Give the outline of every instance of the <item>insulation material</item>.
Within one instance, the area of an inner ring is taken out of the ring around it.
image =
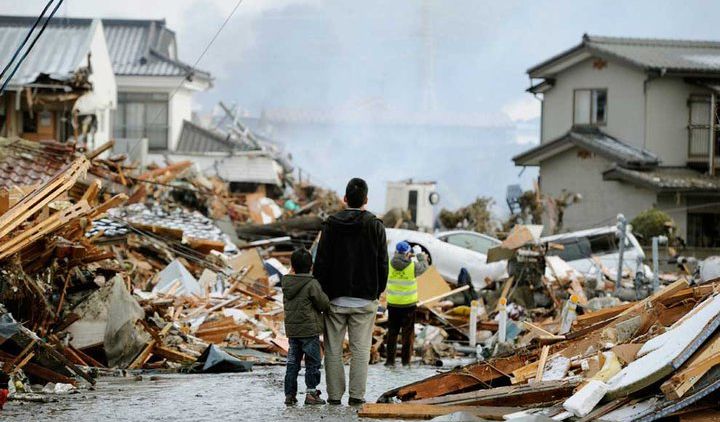
[[[616,354],[612,352],[605,352],[603,353],[605,361],[601,369],[591,378],[594,380],[606,382],[622,370],[622,366]]]
[[[571,360],[563,356],[559,356],[550,360],[547,365],[542,375],[542,381],[551,381],[560,380],[564,378],[568,372],[571,364]]]
[[[563,408],[571,412],[578,417],[583,417],[589,414],[602,399],[608,390],[607,384],[597,380],[592,380],[563,403]]]

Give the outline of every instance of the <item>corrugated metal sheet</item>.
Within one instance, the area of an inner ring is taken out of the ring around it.
[[[266,153],[257,151],[247,151],[230,154],[212,153],[198,154],[182,153],[178,152],[158,154],[152,154],[148,155],[148,161],[162,162],[166,157],[174,162],[189,160],[196,164],[202,173],[208,176],[218,176],[227,181],[234,182],[267,184],[281,186],[281,177],[283,170],[280,164]]]
[[[11,85],[20,86],[34,82],[40,74],[49,74],[53,79],[62,81],[69,80],[78,69],[87,63],[86,57],[90,50],[90,44],[95,26],[88,20],[67,24],[62,21],[52,21],[48,26],[11,81]],[[32,23],[27,24],[24,20],[13,22],[3,18],[0,22],[0,63],[7,63],[31,27]],[[36,28],[34,34],[38,33],[41,28]]]
[[[189,121],[185,120],[175,149],[179,152],[229,152],[237,148],[227,137],[201,127]]]

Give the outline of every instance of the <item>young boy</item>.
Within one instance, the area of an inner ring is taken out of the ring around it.
[[[305,377],[306,391],[305,404],[325,404],[324,400],[320,398],[320,391],[316,388],[320,382],[320,371],[321,361],[319,336],[323,331],[321,312],[328,311],[330,304],[327,295],[323,292],[319,283],[311,274],[312,266],[312,256],[306,249],[301,248],[294,251],[291,256],[292,273],[282,277],[281,283],[285,316],[285,331],[289,341],[289,347],[284,385],[286,405],[296,404],[297,378],[303,356],[305,357]]]

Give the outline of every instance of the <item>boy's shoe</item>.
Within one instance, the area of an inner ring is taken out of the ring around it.
[[[341,400],[328,399],[327,402],[328,404],[333,405],[341,405]]]
[[[327,402],[320,397],[320,392],[321,391],[317,390],[314,392],[307,392],[305,398],[304,404],[307,405],[321,405],[326,403]]]
[[[361,399],[350,397],[348,401],[348,404],[352,406],[355,406],[364,404],[367,402],[363,399]]]
[[[286,395],[285,400],[285,405],[293,405],[298,403],[298,401],[296,397],[292,395]]]

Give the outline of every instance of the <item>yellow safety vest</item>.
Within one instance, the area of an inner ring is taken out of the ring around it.
[[[395,270],[390,263],[389,270],[387,288],[387,301],[388,305],[411,305],[418,302],[417,285],[417,281],[415,275],[415,263],[411,261],[409,265],[402,270]]]

